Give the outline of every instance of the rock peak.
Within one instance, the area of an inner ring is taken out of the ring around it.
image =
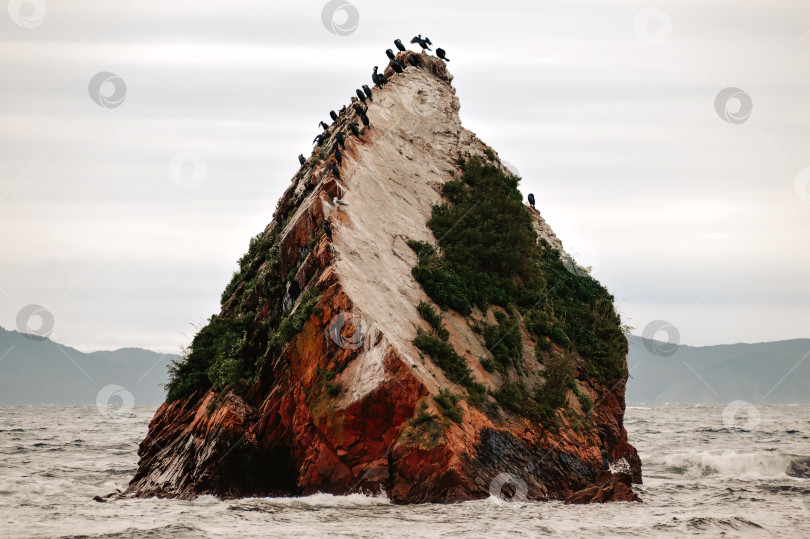
[[[223,497],[384,491],[395,502],[457,501],[499,495],[507,482],[528,499],[562,499],[595,483],[605,463],[625,459],[635,481],[640,481],[640,461],[623,428],[626,341],[611,353],[622,361],[610,386],[596,356],[607,354],[598,344],[586,349],[576,327],[565,326],[541,300],[529,310],[510,295],[492,304],[468,286],[471,308],[451,307],[425,282],[448,268],[466,273],[453,254],[465,246],[456,226],[436,237],[437,208],[469,203],[460,228],[472,231],[486,219],[495,240],[513,231],[500,230],[499,217],[481,211],[491,203],[519,224],[516,238],[528,238],[534,274],[494,275],[477,268],[477,275],[525,298],[544,287],[552,291],[574,285],[593,295],[595,302],[564,307],[591,312],[593,328],[618,320],[601,287],[589,277],[559,273],[562,245],[539,213],[518,203],[517,181],[489,147],[462,126],[451,74],[442,60],[424,53],[402,53],[396,57],[407,64],[412,54],[418,63],[397,74],[387,70],[388,83],[364,103],[353,97],[296,174],[279,202],[272,222],[255,238],[223,295],[222,310],[199,332],[184,359],[176,365],[167,402],[158,410],[140,450],[140,466],[125,495],[190,497],[208,493]],[[470,200],[484,184],[495,199]],[[358,109],[364,109],[371,125],[365,129]],[[571,300],[559,295],[558,309]],[[341,146],[340,163],[333,150]]]

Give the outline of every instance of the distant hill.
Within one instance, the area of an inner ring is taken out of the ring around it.
[[[167,366],[178,357],[173,354],[161,354],[138,348],[125,348],[113,351],[104,351],[85,353],[49,340],[35,340],[21,333],[0,328],[0,404],[55,404],[96,403],[100,390],[112,384],[123,387],[133,395],[136,404],[162,403],[165,397],[163,385],[168,378]]]
[[[627,403],[705,403],[728,402],[739,399],[754,403],[810,403],[810,339],[797,339],[764,343],[720,345],[699,347],[679,345],[671,356],[656,355],[647,348],[642,337],[628,335],[630,350],[627,362],[632,374],[627,386]],[[0,328],[0,404],[54,404],[95,403],[102,388],[114,384],[131,392],[137,404],[157,404],[165,401],[164,385],[168,379],[168,366],[178,357],[173,354],[162,354],[139,348],[125,348],[113,351],[85,353],[49,340],[33,340],[16,331],[8,331]],[[667,353],[666,344],[656,341],[647,341],[654,351],[657,347]]]
[[[699,347],[680,345],[668,356],[667,344],[630,335],[628,339],[630,346],[628,361],[631,378],[628,383],[626,400],[630,402],[661,403],[710,403],[743,400],[753,403],[810,403],[810,339],[797,339],[763,343],[720,345]],[[649,348],[664,350],[664,355],[655,355]]]

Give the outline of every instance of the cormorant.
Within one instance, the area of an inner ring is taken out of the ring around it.
[[[333,110],[331,112],[330,110],[330,115],[331,119],[335,122],[338,121],[338,117],[337,113]]]
[[[326,130],[329,128],[329,125],[322,121],[320,121],[318,125],[323,129]]]
[[[367,97],[370,101],[373,101],[372,96],[372,91],[369,87],[368,85],[362,85],[362,88],[365,93]]]
[[[421,38],[421,34],[417,36],[416,36],[412,39],[410,43],[418,43],[423,50],[425,49],[430,50],[431,50],[428,45],[430,44],[429,39],[425,38],[425,39]]]
[[[304,165],[306,162],[306,160],[302,153],[298,157],[298,159],[301,165]]]
[[[355,136],[359,136],[359,132],[357,124],[353,122],[352,122],[347,125]]]
[[[331,242],[332,239],[332,230],[328,222],[324,220],[323,230],[327,237]]]
[[[436,48],[436,56],[441,59],[447,62],[451,61],[450,60],[449,58],[446,58],[444,49],[440,48]]]
[[[386,55],[387,55],[389,59],[394,60],[395,58],[395,56],[392,50],[391,49],[387,49],[386,51]]]
[[[403,71],[402,67],[400,66],[398,62],[392,60],[389,64],[393,71],[397,73],[402,73]]]
[[[319,146],[321,145],[324,139],[323,135],[322,134],[318,134],[313,141],[313,144],[317,144]]]
[[[380,84],[381,87],[385,85],[388,81],[387,77],[385,75],[381,74],[379,74],[378,77]]]
[[[370,126],[370,122],[368,116],[365,114],[360,114],[360,118],[363,124],[366,128],[369,128]]]
[[[528,201],[532,209],[536,209],[535,206],[535,198],[533,194],[529,192],[528,197]]]
[[[330,169],[333,175],[339,180],[341,179],[340,172],[337,166],[333,164]]]
[[[379,74],[378,73],[378,66],[374,66],[372,74],[372,80],[375,86],[379,88],[381,88],[384,83],[381,79]]]
[[[408,56],[408,60],[413,66],[417,67],[419,66],[419,62],[418,57],[414,54],[409,54]]]
[[[334,135],[336,140],[339,145],[345,148],[345,145],[344,136],[342,132],[338,132]]]
[[[396,46],[399,51],[404,52],[406,51],[406,49],[402,43],[400,39],[396,39],[394,42]]]
[[[337,146],[334,149],[334,155],[337,163],[342,166],[342,154]]]
[[[358,89],[357,88],[356,93],[359,99],[363,102],[365,102],[366,98],[362,90]]]
[[[353,109],[357,115],[365,114],[366,109],[359,103],[356,102],[352,104]]]

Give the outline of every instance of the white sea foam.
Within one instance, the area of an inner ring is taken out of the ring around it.
[[[789,457],[776,453],[740,453],[729,451],[718,454],[702,451],[700,452],[672,453],[658,456],[654,455],[648,458],[646,464],[651,465],[658,464],[681,470],[688,475],[694,476],[719,475],[739,477],[787,477],[786,471],[791,461]]]

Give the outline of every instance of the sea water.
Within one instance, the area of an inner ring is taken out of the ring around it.
[[[356,537],[402,536],[425,537],[559,536],[574,537],[655,536],[810,537],[810,406],[768,405],[756,407],[754,420],[729,425],[727,405],[635,405],[627,408],[626,423],[631,443],[639,450],[643,464],[644,484],[634,487],[645,503],[566,506],[560,502],[510,502],[495,498],[455,504],[393,505],[383,496],[335,496],[323,494],[299,498],[258,498],[223,501],[206,495],[193,501],[138,499],[98,502],[92,498],[124,488],[136,470],[138,443],[143,439],[156,407],[137,405],[131,415],[109,414],[93,406],[0,406],[0,537],[316,537],[323,536]]]

